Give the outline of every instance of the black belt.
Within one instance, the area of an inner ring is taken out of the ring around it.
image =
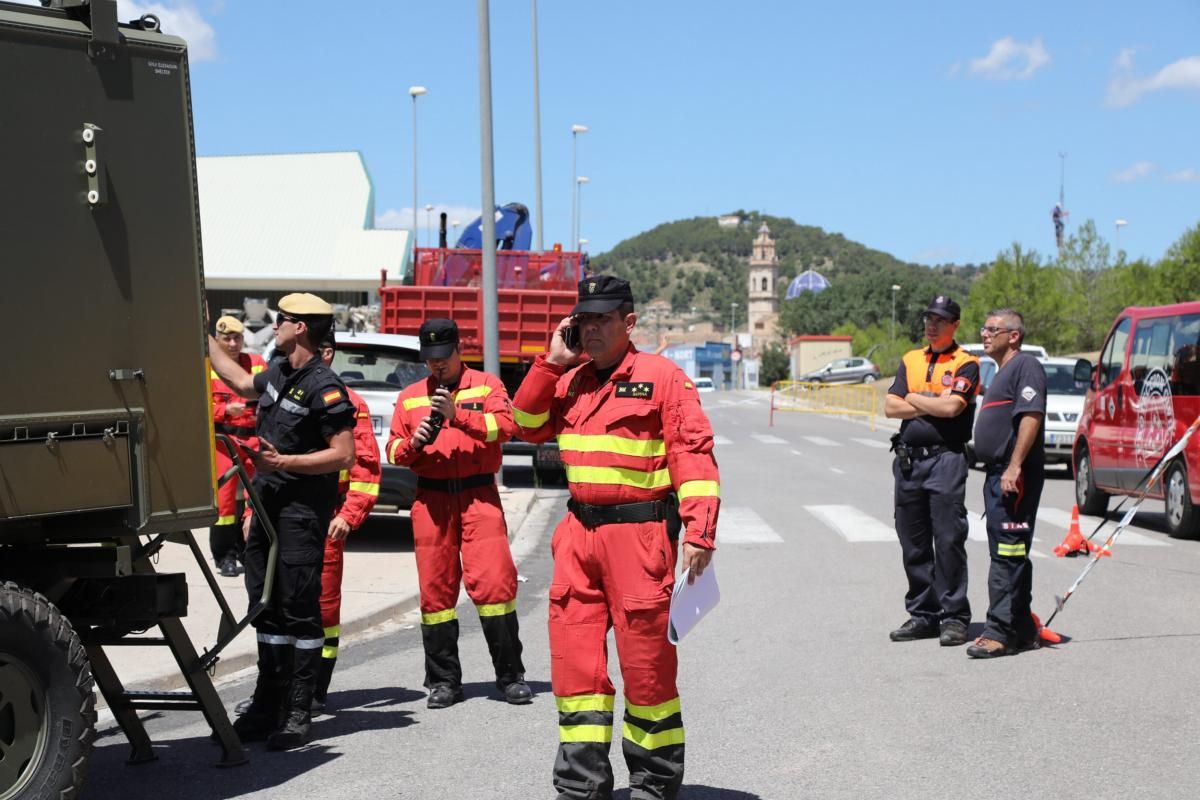
[[[581,503],[571,498],[568,502],[568,508],[586,527],[595,528],[609,524],[661,521],[668,519],[669,505],[667,499],[612,505],[593,505]]]
[[[923,459],[935,457],[946,452],[963,453],[963,449],[959,446],[958,448],[939,445],[931,446],[915,446],[909,445],[908,448],[913,459]]]
[[[254,426],[244,427],[240,427],[223,423],[214,423],[214,432],[241,438],[246,438],[254,436],[256,430]]]
[[[418,488],[449,493],[457,493],[468,489],[477,488],[494,484],[495,478],[494,474],[487,473],[468,476],[462,478],[440,479],[418,477],[417,482]]]

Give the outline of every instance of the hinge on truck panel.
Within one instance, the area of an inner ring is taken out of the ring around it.
[[[116,56],[116,48],[120,41],[117,20],[117,0],[42,0],[42,5],[66,10],[81,9],[79,13],[82,20],[90,28],[89,54],[93,59],[100,58],[114,60]]]

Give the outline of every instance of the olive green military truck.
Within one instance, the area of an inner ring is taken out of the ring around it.
[[[186,44],[161,32],[154,16],[119,25],[115,0],[46,0],[44,8],[0,2],[0,271],[0,326],[6,332],[0,392],[0,799],[77,797],[85,774],[96,718],[96,686],[132,745],[131,764],[155,758],[138,711],[180,709],[202,711],[223,748],[222,765],[245,762],[244,752],[207,674],[221,650],[248,621],[232,616],[190,531],[217,519],[203,296],[199,220]],[[152,565],[159,548],[183,544],[196,555],[224,614],[218,640],[199,655],[181,625],[189,601],[184,574],[159,574]],[[177,692],[141,692],[124,688],[104,649],[130,646],[169,647],[190,689]]]

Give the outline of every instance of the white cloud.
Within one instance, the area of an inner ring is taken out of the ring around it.
[[[1109,83],[1107,97],[1107,105],[1114,107],[1125,107],[1133,104],[1147,93],[1167,89],[1200,90],[1200,55],[1187,57],[1173,62],[1149,77],[1139,78],[1133,74],[1133,50],[1125,49],[1120,52],[1116,65],[1117,73]]]
[[[988,54],[982,58],[971,59],[969,71],[971,75],[996,80],[1028,79],[1039,69],[1049,63],[1051,59],[1043,45],[1040,36],[1027,44],[1019,43],[1011,37],[1005,37],[993,43]]]
[[[195,62],[216,60],[217,52],[216,37],[214,29],[201,15],[194,3],[187,0],[164,0],[160,2],[146,2],[142,0],[118,0],[118,18],[123,21],[135,20],[148,13],[159,18],[163,33],[181,37],[187,41],[189,60]]]
[[[418,210],[417,223],[419,229],[437,230],[440,225],[440,213],[445,212],[448,216],[448,224],[453,234],[453,224],[456,219],[459,223],[457,227],[460,233],[464,226],[476,220],[480,215],[480,209],[463,206],[455,206],[435,205],[430,213],[423,208]],[[375,224],[377,228],[396,229],[412,229],[412,206],[399,209],[389,209],[376,216]]]
[[[1149,176],[1157,168],[1152,162],[1146,161],[1138,161],[1127,168],[1114,173],[1110,177],[1111,181],[1117,183],[1130,183]]]
[[[1172,182],[1200,182],[1200,170],[1193,168],[1189,168],[1170,173],[1166,175],[1166,180]]]

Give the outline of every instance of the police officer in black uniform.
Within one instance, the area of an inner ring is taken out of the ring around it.
[[[984,632],[966,651],[971,658],[990,658],[1012,654],[1038,646],[1038,630],[1031,611],[1032,564],[1029,556],[1044,479],[1044,419],[1046,411],[1046,375],[1041,361],[1020,349],[1025,335],[1023,316],[1010,308],[990,312],[980,333],[985,351],[1000,366],[984,397],[976,430],[975,449],[985,468],[984,496],[990,557],[989,580],[989,607]]]
[[[267,741],[269,749],[284,750],[304,744],[308,740],[311,705],[324,638],[319,603],[324,541],[337,499],[338,472],[354,464],[354,408],[339,377],[322,364],[317,347],[333,323],[331,306],[316,295],[306,293],[283,296],[275,323],[276,347],[286,357],[273,360],[267,370],[251,376],[209,339],[213,370],[242,397],[258,400],[257,434],[262,448],[255,456],[255,485],[280,539],[272,602],[256,620],[259,678],[249,708],[233,725],[244,741]],[[256,517],[248,520],[245,579],[251,609],[260,601],[265,580],[269,542]]]
[[[889,635],[894,642],[939,637],[942,646],[964,645],[971,616],[967,588],[965,484],[968,470],[964,449],[971,437],[979,375],[979,360],[961,349],[953,339],[960,320],[960,306],[948,296],[936,296],[921,317],[929,347],[906,352],[886,399],[885,416],[903,420],[899,433],[893,436],[895,491],[895,522],[909,584],[905,602],[910,618]]]

